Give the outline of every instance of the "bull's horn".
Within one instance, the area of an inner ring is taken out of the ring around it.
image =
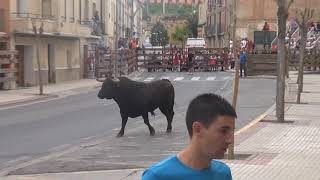
[[[95,79],[99,82],[104,82],[105,79],[97,78]]]

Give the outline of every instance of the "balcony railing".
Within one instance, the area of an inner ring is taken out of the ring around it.
[[[209,26],[205,26],[205,32],[206,36],[210,36],[208,37],[213,36],[216,34],[216,29],[214,25],[207,25]]]
[[[56,21],[57,19],[57,17],[53,15],[36,14],[33,13],[23,13],[15,12],[11,14],[16,15],[17,18],[25,18],[36,19],[47,20],[51,20]]]

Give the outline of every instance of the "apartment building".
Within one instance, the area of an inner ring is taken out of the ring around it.
[[[141,33],[141,26],[142,12],[141,7],[135,16],[131,16],[134,7],[140,7],[142,0],[136,0],[132,1],[128,0],[32,0],[2,0],[0,1],[9,3],[10,7],[5,13],[9,18],[8,30],[12,40],[11,45],[19,52],[18,61],[18,68],[19,76],[17,81],[19,86],[32,86],[38,84],[36,52],[36,37],[33,31],[32,22],[35,22],[38,28],[43,24],[43,32],[40,36],[40,56],[41,72],[44,83],[57,83],[65,81],[81,79],[89,76],[90,67],[90,63],[96,60],[96,48],[102,46],[108,47],[112,49],[116,48],[116,44],[121,37],[126,37],[131,38],[132,31],[131,28],[131,17],[135,17],[134,27],[136,28],[137,34]]]
[[[266,20],[270,26],[272,31],[277,31],[277,15],[278,7],[276,1],[256,0],[234,0],[237,7],[236,15],[237,19],[236,36],[237,39],[246,38],[253,40],[254,35],[254,31],[261,31]],[[207,39],[209,47],[227,47],[230,39],[232,30],[231,23],[232,23],[230,17],[235,13],[231,10],[232,0],[206,0],[207,6],[207,21],[205,27],[205,35]],[[296,11],[305,7],[320,9],[320,0],[295,0],[290,9],[289,10],[289,17],[296,17]]]
[[[190,4],[188,5],[194,4],[198,4],[201,0],[150,0],[150,3],[163,3],[163,1],[165,1],[165,3],[174,4]]]

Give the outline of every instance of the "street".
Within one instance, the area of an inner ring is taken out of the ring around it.
[[[133,147],[128,142],[141,144],[145,145],[142,151],[138,150],[134,153],[138,159],[138,155],[149,154],[158,150],[157,146],[148,146],[148,140],[150,140],[148,129],[143,122],[142,118],[129,119],[123,139],[115,138],[121,124],[121,120],[118,106],[112,101],[100,100],[96,97],[98,89],[91,90],[63,98],[5,110],[0,110],[0,169],[1,169],[44,156],[54,152],[58,152],[96,137],[105,137],[111,139],[113,143],[121,143],[116,146],[112,147],[115,144],[110,144],[115,157],[122,156],[123,163],[125,164],[125,154],[131,157],[134,157],[126,153]],[[185,137],[186,131],[184,123],[184,118],[187,106],[190,100],[199,94],[208,92],[220,94],[225,97],[230,101],[232,96],[232,87],[234,74],[229,72],[197,73],[190,75],[186,73],[174,73],[157,72],[153,73],[144,73],[134,79],[141,81],[149,81],[162,78],[168,78],[173,82],[176,94],[175,107],[175,115],[173,121],[173,132],[171,136],[175,136],[178,131],[184,135],[172,139]],[[269,108],[274,103],[275,89],[275,81],[271,79],[241,79],[238,101],[238,118],[236,122],[236,128],[238,129],[244,126]],[[155,117],[150,117],[150,121],[156,131],[155,140],[161,137],[167,138],[164,136],[166,120],[161,112],[157,110]],[[178,143],[176,148],[170,147],[176,151],[183,145]],[[168,153],[164,152],[160,152],[164,156],[173,152],[168,150]],[[114,169],[118,166],[112,165],[107,169]],[[162,142],[171,141],[168,139]],[[152,159],[145,159],[146,162]],[[71,171],[76,170],[71,168]]]

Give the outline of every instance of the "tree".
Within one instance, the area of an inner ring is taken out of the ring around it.
[[[151,44],[154,46],[163,46],[167,44],[168,44],[169,40],[168,33],[165,27],[162,23],[158,22],[152,27],[151,32]]]
[[[277,120],[280,122],[284,122],[284,110],[285,84],[285,72],[286,66],[285,68],[286,62],[285,38],[286,36],[286,24],[288,17],[288,10],[293,2],[293,0],[289,0],[289,2],[286,1],[288,0],[277,0],[278,6],[278,10],[277,14],[278,18],[278,48],[277,65],[277,69],[278,77],[277,75],[276,102],[276,112]]]
[[[314,9],[307,8],[303,8],[305,9],[299,13],[299,10],[297,10],[297,24],[299,25],[301,37],[300,40],[299,54],[300,54],[299,68],[298,79],[298,90],[296,103],[299,104],[300,104],[301,98],[301,94],[303,90],[303,79],[304,63],[305,55],[306,49],[305,51],[306,46],[308,30],[307,22],[313,17],[314,13]]]
[[[198,14],[193,13],[193,15],[189,17],[188,16],[187,23],[187,29],[189,29],[191,34],[190,33],[191,37],[196,38],[198,37]]]
[[[233,31],[228,33],[231,34],[232,34],[232,52],[235,59],[235,76],[233,86],[233,90],[232,105],[235,110],[236,110],[237,106],[237,102],[239,85],[239,78],[240,62],[237,55],[237,48],[238,43],[236,43],[236,36],[237,18],[237,0],[232,0],[232,4],[230,10],[231,11],[230,16],[231,16],[230,19],[232,19],[232,23],[231,25],[232,29],[229,29]],[[228,159],[234,159],[234,144],[230,144],[228,150]]]
[[[174,33],[172,35],[173,40],[178,41],[182,43],[182,48],[184,45],[184,43],[187,39],[190,33],[186,27],[187,26],[181,27],[177,26]]]
[[[40,35],[44,34],[43,33],[43,28],[44,30],[43,25],[44,27],[43,21],[41,24],[38,31],[38,28],[37,30],[36,22],[33,18],[32,20],[32,23],[33,31],[36,37],[36,54],[37,60],[38,72],[39,88],[39,94],[42,95],[43,95],[43,82],[41,72],[40,53],[39,55],[40,51]]]

